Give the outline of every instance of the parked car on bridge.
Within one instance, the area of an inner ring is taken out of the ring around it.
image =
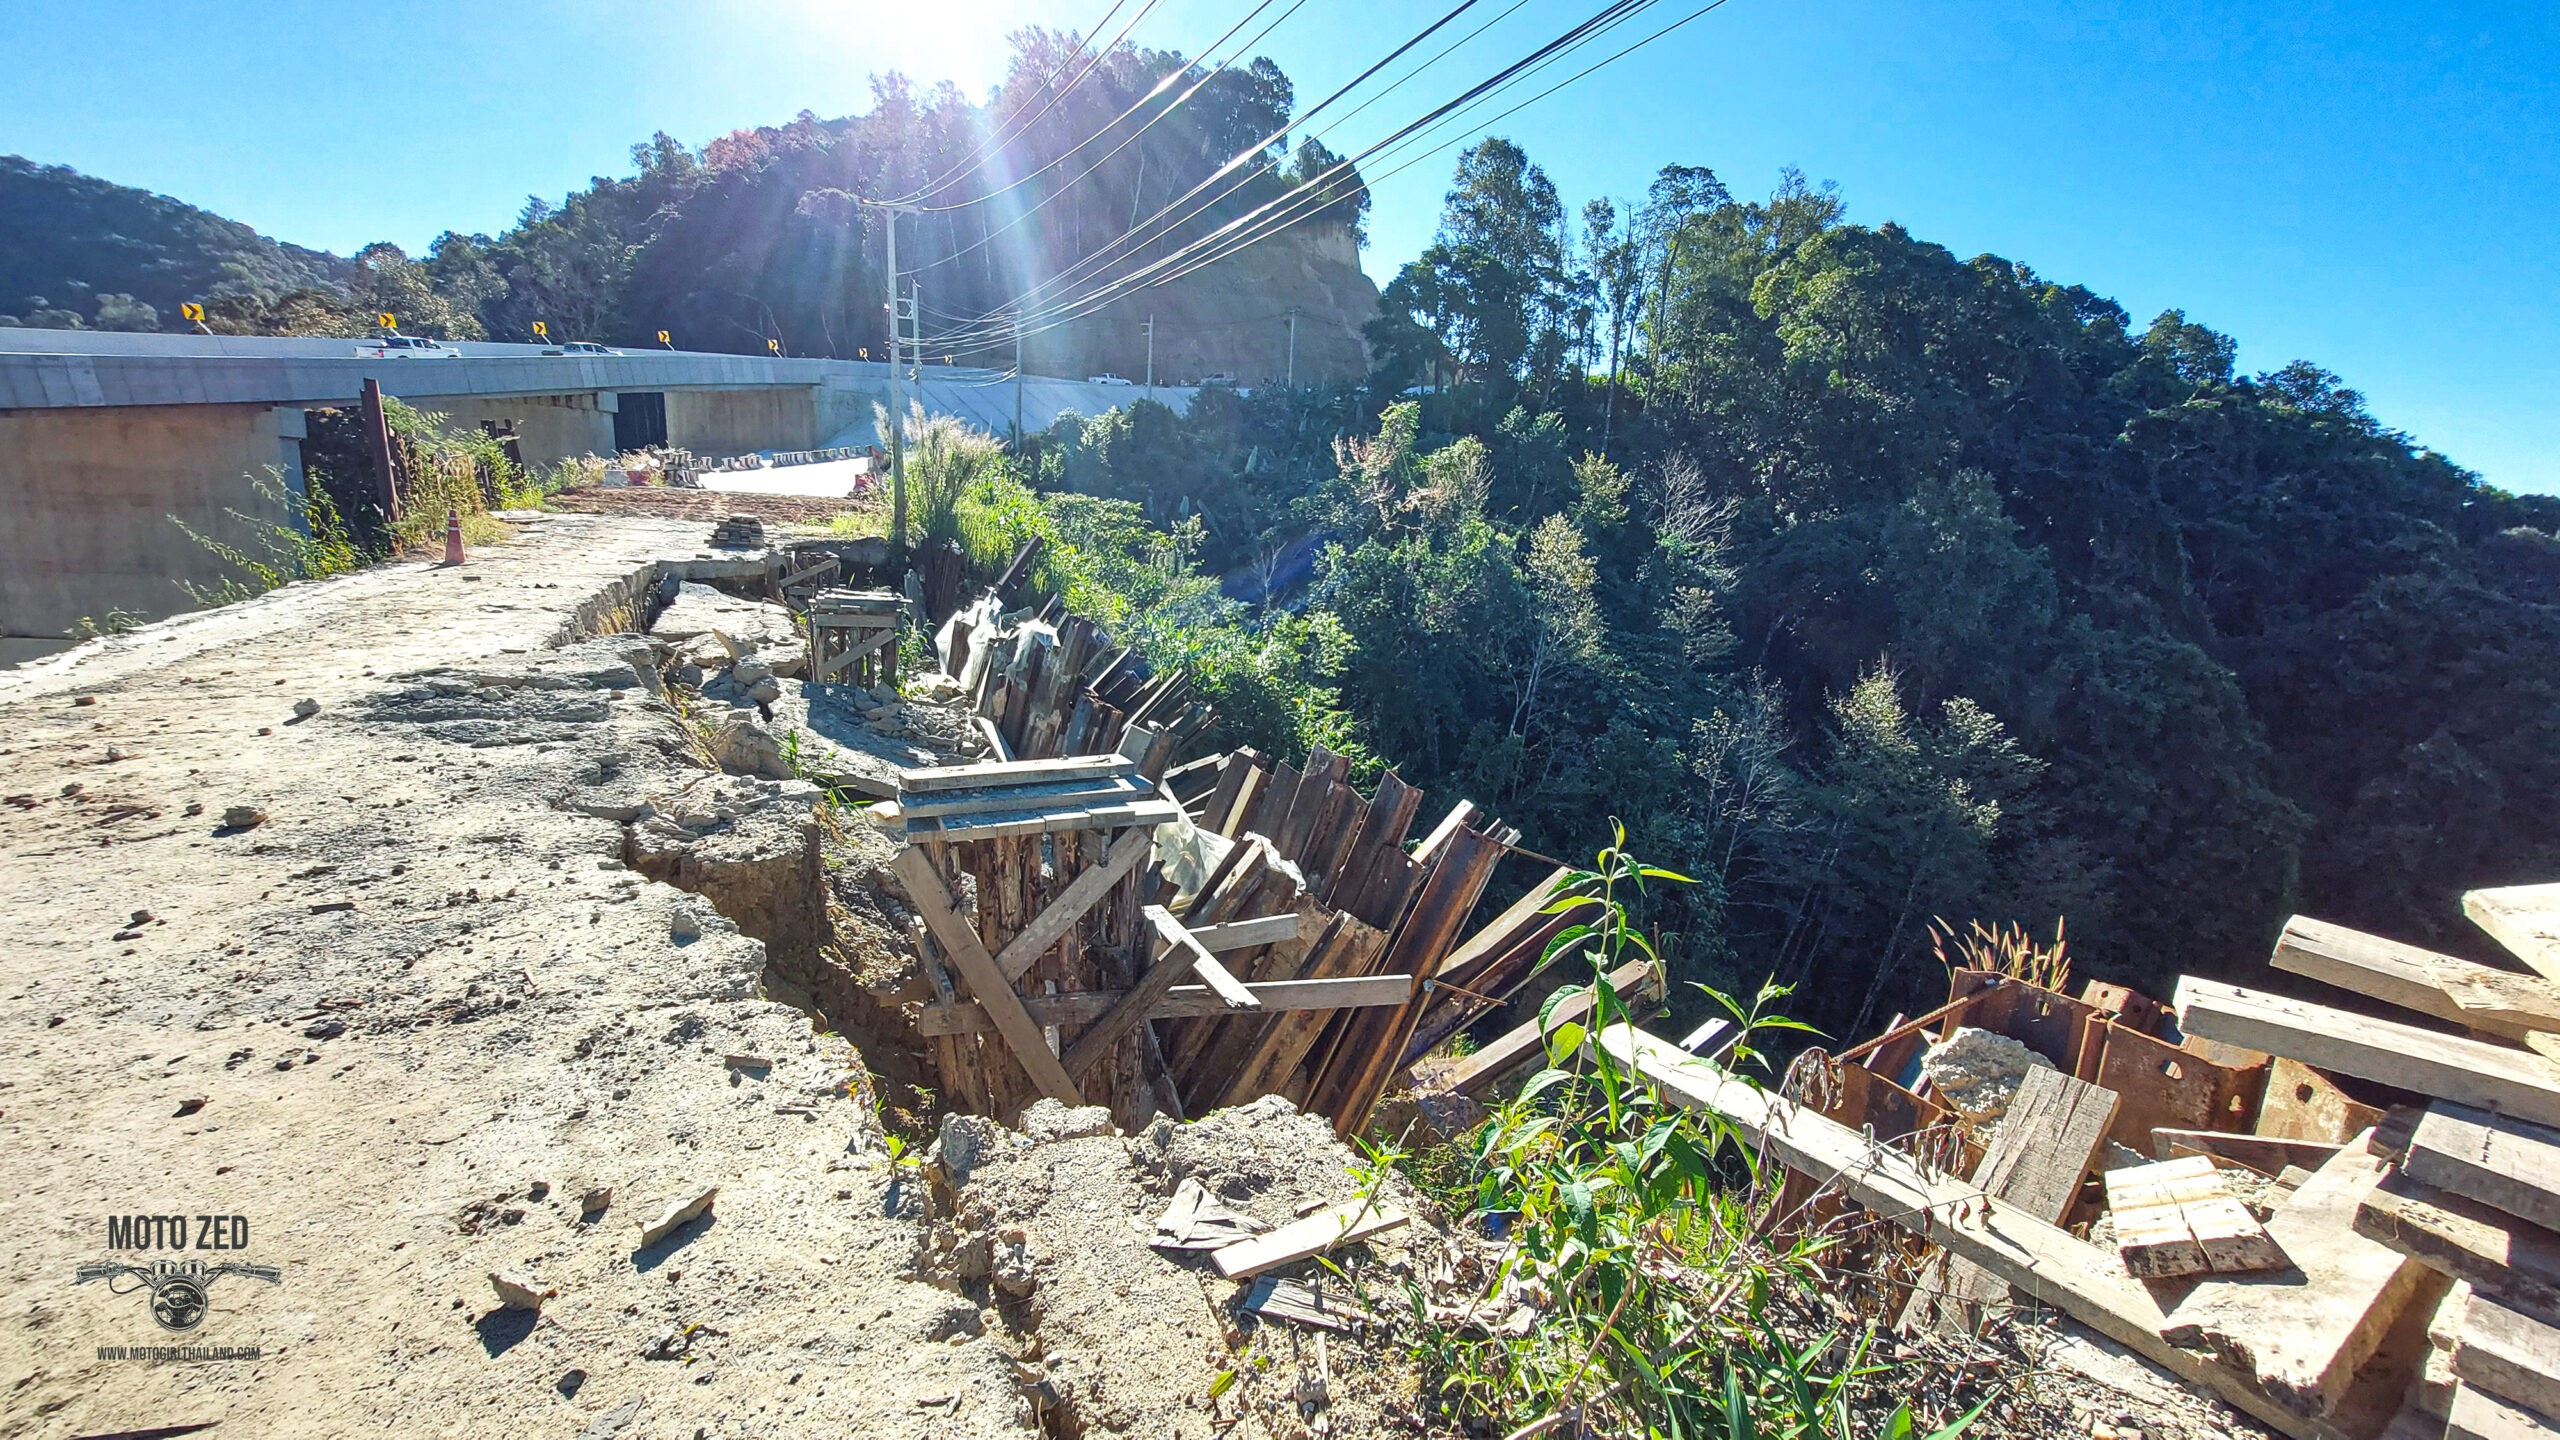
[[[458,358],[461,353],[457,347],[420,337],[409,337],[393,332],[359,343],[355,353],[362,358]]]
[[[1201,377],[1196,383],[1199,387],[1219,387],[1236,388],[1239,383],[1233,374],[1225,372],[1214,372]]]
[[[1128,387],[1133,385],[1132,380],[1112,374],[1104,373],[1089,376],[1087,383],[1108,386]]]
[[[596,342],[580,341],[571,341],[542,351],[545,356],[614,356],[623,353]]]

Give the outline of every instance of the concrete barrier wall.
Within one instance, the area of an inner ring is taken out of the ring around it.
[[[521,397],[494,399],[424,397],[412,403],[423,411],[446,414],[445,430],[461,434],[477,434],[483,420],[514,421],[523,461],[530,468],[545,468],[565,459],[591,454],[609,459],[615,454],[613,395],[586,394],[551,397]]]
[[[290,520],[290,510],[261,496],[251,478],[277,466],[290,490],[300,488],[301,412],[258,404],[0,411],[0,603],[0,634],[17,637],[61,637],[88,616],[103,623],[114,609],[148,621],[198,607],[184,585],[215,586],[235,572],[173,523],[175,516],[211,538],[264,555],[257,538],[263,527]]]
[[[805,450],[819,447],[817,387],[798,387],[739,391],[670,391],[666,393],[668,444],[706,457],[721,458],[763,450]]]

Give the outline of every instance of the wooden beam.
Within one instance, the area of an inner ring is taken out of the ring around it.
[[[2529,967],[2547,977],[2560,981],[2560,884],[2542,884],[2470,891],[2463,896],[2463,910],[2479,927]]]
[[[1594,1046],[1680,1105],[1721,1115],[1783,1166],[1842,1192],[1849,1200],[1990,1271],[2036,1302],[2059,1309],[2188,1383],[2207,1389],[2258,1421],[2298,1440],[2323,1440],[2316,1423],[2272,1401],[2251,1372],[2167,1342],[2158,1332],[2166,1317],[2150,1291],[2129,1276],[2114,1256],[1963,1181],[1921,1170],[1906,1154],[1876,1145],[1862,1134],[1678,1050],[1670,1042],[1631,1026],[1612,1026],[1593,1038]]]
[[[1211,1255],[1220,1274],[1230,1280],[1246,1279],[1278,1266],[1319,1254],[1330,1248],[1403,1226],[1409,1218],[1401,1211],[1373,1200],[1353,1200],[1328,1208],[1267,1233],[1224,1246]]]
[[[1135,827],[1122,834],[1099,861],[1078,874],[1048,907],[1003,947],[994,960],[1009,984],[1018,980],[1132,869],[1145,859],[1152,849],[1152,827]]]
[[[1253,993],[1229,971],[1162,905],[1146,905],[1141,912],[1170,951],[1186,952],[1191,956],[1185,967],[1199,976],[1208,989],[1218,994],[1231,1009],[1248,1011],[1262,1008]]]
[[[1403,1003],[1412,978],[1401,974],[1328,978],[1249,982],[1247,986],[1258,1003],[1256,1013],[1272,1015],[1376,1007]],[[1025,997],[1026,1011],[1042,1026],[1089,1025],[1122,1001],[1129,991],[1098,990]],[[1145,1018],[1154,1020],[1235,1014],[1224,997],[1204,985],[1177,984],[1154,1003]],[[922,1005],[918,1017],[918,1032],[926,1037],[981,1033],[992,1027],[982,1011],[969,1001]]]
[[[2493,1394],[2477,1386],[2465,1383],[2456,1392],[2443,1431],[2444,1440],[2560,1440],[2560,1424],[2535,1413],[2529,1408]]]
[[[2560,1233],[2560,1132],[2504,1116],[2439,1101],[2419,1121],[2402,1167],[2411,1178],[2488,1205]]]
[[[891,865],[929,929],[959,969],[964,983],[1013,1053],[1016,1061],[1043,1094],[1071,1107],[1083,1105],[1081,1094],[1012,988],[1011,983],[974,931],[957,915],[955,904],[931,860],[921,851],[910,846],[900,852]]]
[[[1293,912],[1192,928],[1189,934],[1204,948],[1214,953],[1223,953],[1277,944],[1297,938],[1301,932],[1301,915]]]
[[[2560,1067],[2538,1055],[2189,976],[2179,981],[2175,1003],[2184,1032],[2294,1058],[2307,1064],[2482,1108],[2494,1108],[2546,1124],[2560,1124]]]
[[[1127,1033],[1144,1023],[1153,1006],[1200,962],[1210,959],[1208,952],[1183,933],[1178,940],[1166,935],[1167,945],[1136,984],[1067,1048],[1063,1061],[1068,1074],[1079,1077],[1110,1052]],[[1144,912],[1150,921],[1163,912],[1161,907],[1147,906]]]
[[[2242,1166],[2270,1177],[2278,1176],[2289,1165],[2315,1171],[2337,1152],[2340,1144],[2181,1128],[2155,1127],[2152,1132],[2155,1160],[2175,1159],[2181,1154],[2198,1154]]]
[[[994,720],[984,716],[975,716],[971,722],[986,742],[996,763],[1012,763],[1015,759],[1014,753]]]
[[[1180,805],[1163,799],[1146,799],[1127,804],[1091,808],[1071,807],[1045,811],[1008,811],[946,818],[928,818],[907,822],[907,839],[918,842],[963,842],[1080,830],[1114,829],[1135,826],[1151,829],[1184,816]]]
[[[2560,1416],[2560,1329],[2474,1292],[2451,1357],[2453,1372],[2465,1382],[2552,1416]]]
[[[2514,1040],[2534,1031],[2560,1031],[2560,985],[2539,977],[2504,971],[2297,915],[2288,921],[2272,958],[2273,967],[2391,1003],[2431,1017]]]
[[[2410,1256],[2451,1277],[2472,1282],[2476,1296],[2486,1293],[2547,1323],[2560,1324],[2560,1235],[2398,1173],[2386,1177],[2365,1199],[2353,1219],[2356,1232]]]
[[[900,805],[901,818],[941,817],[1011,810],[1043,810],[1123,804],[1150,796],[1150,790],[1123,777],[1109,777],[1096,781],[1070,781],[1032,785],[1015,785],[976,789],[927,792],[902,798]]]
[[[1137,773],[1137,762],[1118,755],[1106,755],[918,768],[905,771],[901,777],[902,791],[915,792],[985,788],[992,785],[1053,783],[1058,781],[1100,779]]]

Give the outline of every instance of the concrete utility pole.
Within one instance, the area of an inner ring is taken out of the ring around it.
[[[890,328],[890,348],[888,382],[890,433],[883,437],[890,454],[893,494],[889,546],[893,558],[905,554],[908,505],[903,452],[904,401],[901,385],[900,304],[894,222],[900,213],[919,213],[919,206],[861,199],[860,205],[885,212],[887,311]]]
[[[1287,311],[1288,329],[1287,363],[1285,384],[1294,388],[1294,356],[1299,307],[1293,306]]]
[[[1015,383],[1013,436],[1016,455],[1023,452],[1023,371],[1024,337],[1018,322],[1016,326],[1014,375]]]
[[[1146,340],[1146,358],[1145,381],[1146,387],[1151,391],[1154,385],[1153,377],[1154,331],[1155,323],[1154,318],[1151,313],[1143,324]]]

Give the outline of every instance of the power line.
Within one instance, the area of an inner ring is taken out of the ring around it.
[[[985,330],[989,335],[1002,334],[1006,325],[1035,333],[1088,314],[1131,290],[1170,281],[1267,237],[1329,206],[1339,198],[1320,193],[1358,164],[1397,147],[1517,82],[1655,5],[1659,0],[1618,0],[1534,51],[1360,152],[1151,264],[1072,299],[1006,316],[999,310],[1000,323]],[[1723,1],[1714,2],[1599,63],[1606,64],[1679,27]],[[1312,194],[1318,203],[1272,221],[1273,214],[1301,203]],[[1601,67],[1595,64],[1571,78],[1578,79]],[[1105,251],[1127,241],[1126,234]],[[1411,49],[1410,41],[1398,53]]]
[[[1056,70],[1043,80],[1041,91],[1048,93],[1047,104],[1010,134],[1002,134],[1003,125],[954,169],[901,202],[914,204],[942,193],[978,169],[1039,122],[1083,82],[1112,50],[1119,46],[1161,0],[1145,0],[1141,7],[1109,42],[1095,47],[1084,68],[1062,88],[1053,88]],[[1127,0],[1116,0],[1099,24],[1105,25]],[[1081,35],[1068,61],[1057,67],[1061,71],[1086,44]]]

